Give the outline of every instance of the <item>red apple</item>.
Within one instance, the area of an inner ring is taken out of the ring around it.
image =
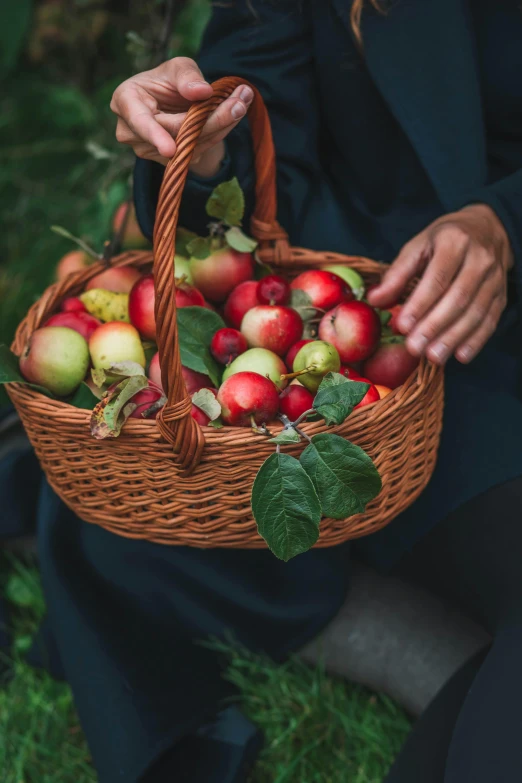
[[[208,304],[198,289],[186,283],[183,282],[176,285],[176,306],[179,308],[190,306],[208,307]]]
[[[101,368],[106,369],[115,364],[129,361],[136,362],[145,368],[146,360],[139,333],[132,324],[115,321],[103,324],[94,331],[89,340],[89,349],[93,365],[97,369]]]
[[[285,355],[293,344],[302,337],[303,323],[301,317],[297,311],[289,307],[274,305],[258,305],[247,312],[242,320],[241,331],[245,337],[250,347],[259,347],[268,349],[281,356]]]
[[[183,379],[188,393],[191,396],[197,391],[203,388],[212,388],[212,383],[209,377],[204,374],[182,366],[181,370]]]
[[[101,321],[84,311],[73,311],[71,312],[61,312],[52,316],[45,322],[44,326],[59,326],[73,329],[80,334],[88,341],[95,330],[101,325]]]
[[[148,370],[148,376],[151,381],[162,389],[161,371],[159,357],[159,352],[156,352],[153,356],[150,362]]]
[[[155,304],[154,279],[152,274],[147,274],[139,279],[130,291],[129,298],[129,317],[131,322],[145,339],[152,340],[156,340],[156,327],[154,309]]]
[[[68,253],[61,258],[57,265],[55,275],[58,281],[62,280],[70,274],[83,270],[93,263],[93,259],[86,253],[82,250],[76,250]]]
[[[86,290],[99,288],[117,293],[129,293],[133,286],[141,277],[140,271],[132,266],[122,266],[120,267],[111,267],[96,275],[86,284]]]
[[[241,354],[229,365],[226,368],[223,374],[223,381],[235,374],[241,372],[254,372],[266,377],[270,378],[280,391],[284,389],[287,385],[287,380],[281,377],[286,373],[286,367],[282,359],[274,353],[266,349],[260,348],[252,348]]]
[[[375,310],[365,302],[355,300],[348,302],[344,302],[324,315],[319,324],[319,338],[335,346],[339,354],[342,364],[349,364],[367,359],[373,352],[377,346],[381,333],[381,325],[379,317]]]
[[[280,412],[288,417],[289,421],[295,421],[305,412],[312,408],[314,397],[312,393],[299,383],[292,383],[280,394],[279,398]]]
[[[210,350],[215,359],[220,363],[226,365],[230,364],[238,356],[246,351],[248,347],[246,339],[242,333],[232,328],[226,327],[218,330],[214,335],[210,345]]]
[[[352,380],[361,381],[362,377],[354,368],[348,365],[345,365],[340,368],[339,372],[348,379]]]
[[[369,383],[370,387],[360,403],[359,403],[353,408],[356,410],[374,402],[378,401],[380,398],[379,392],[374,384],[367,378],[360,376],[357,378],[351,379],[361,382]]]
[[[253,278],[254,266],[253,254],[240,252],[229,248],[224,248],[203,259],[191,258],[190,267],[194,283],[206,299],[217,303],[224,302],[233,289],[240,283]]]
[[[149,413],[152,406],[164,397],[163,389],[149,380],[149,385],[140,391],[131,398],[130,402],[137,406],[130,415],[131,418],[146,418],[155,419],[158,413],[161,408],[157,407]]]
[[[134,205],[130,204],[129,211],[126,223],[122,244],[123,249],[137,249],[149,247],[149,242],[143,234],[139,226],[136,216]],[[117,209],[113,218],[113,228],[114,234],[118,232],[126,215],[127,207],[127,202],[123,202]]]
[[[309,270],[300,274],[292,281],[291,286],[292,290],[303,290],[310,298],[312,306],[318,309],[319,313],[329,310],[342,302],[352,301],[354,297],[351,287],[339,276],[331,272],[323,270]]]
[[[257,293],[257,289],[258,283],[253,280],[248,280],[235,287],[228,297],[224,307],[224,317],[227,323],[234,328],[239,329],[243,318],[247,311],[261,303],[258,298]]]
[[[387,325],[390,330],[395,334],[398,335],[402,334],[398,327],[398,320],[402,307],[401,303],[389,308],[389,312],[391,312],[391,317]]]
[[[393,390],[387,386],[381,385],[376,384],[375,387],[377,390],[379,394],[380,399],[382,399],[392,392]]]
[[[295,357],[301,348],[308,343],[313,342],[313,340],[309,339],[303,339],[299,340],[291,346],[285,357],[285,362],[289,371],[291,372],[293,368],[293,364]]]
[[[62,301],[61,306],[61,312],[77,312],[81,311],[86,312],[86,309],[83,303],[79,297],[68,297]]]
[[[397,337],[382,343],[371,357],[363,365],[363,373],[372,383],[385,386],[393,389],[403,384],[417,367],[420,359],[411,355],[406,349],[404,338]]]
[[[257,425],[269,422],[275,417],[279,406],[279,399],[277,389],[271,380],[254,372],[239,372],[226,379],[220,387],[217,397],[222,409],[222,416],[224,423],[235,426],[247,427],[252,425],[252,419]]]
[[[57,396],[66,396],[72,393],[79,385],[85,376],[89,365],[89,352],[87,342],[77,331],[66,327],[56,326],[44,326],[33,332],[20,358],[20,372],[27,381],[44,387]]]
[[[261,304],[272,305],[284,305],[288,303],[290,299],[290,285],[285,279],[275,274],[271,274],[261,279],[258,284],[257,291],[257,296]]]

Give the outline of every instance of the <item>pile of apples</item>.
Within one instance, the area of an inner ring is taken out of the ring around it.
[[[314,396],[326,372],[339,372],[350,380],[366,381],[370,387],[357,408],[374,403],[404,382],[419,362],[409,355],[394,326],[400,305],[396,306],[387,325],[379,312],[364,301],[364,281],[352,268],[340,266],[304,271],[291,281],[273,273],[255,281],[256,263],[253,254],[225,247],[203,259],[175,257],[176,307],[204,307],[217,311],[227,326],[216,331],[208,348],[222,369],[222,382],[216,389],[208,376],[184,366],[181,371],[189,396],[208,388],[221,406],[221,423],[236,426],[253,426],[268,423],[281,413],[293,422],[312,407]],[[159,401],[164,400],[159,357],[155,344],[154,285],[152,274],[142,274],[132,266],[109,268],[92,278],[81,295],[63,300],[60,311],[34,332],[20,360],[20,372],[30,382],[44,387],[57,396],[68,397],[84,381],[99,399],[110,386],[110,372],[104,389],[94,384],[91,370],[106,370],[123,363],[139,364],[148,375],[148,387],[136,393],[131,417],[155,418]],[[193,403],[192,416],[203,426],[211,423],[208,411]]]

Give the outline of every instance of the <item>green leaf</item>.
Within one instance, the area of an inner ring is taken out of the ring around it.
[[[313,402],[313,407],[325,420],[327,424],[341,424],[354,408],[364,397],[371,386],[367,383],[349,380],[339,373],[329,373],[323,378]]]
[[[208,426],[214,427],[216,429],[220,429],[224,426],[222,421],[221,418],[219,418],[209,422]]]
[[[0,76],[5,76],[15,65],[22,48],[26,34],[30,25],[32,4],[31,0],[4,0],[0,5]]]
[[[287,454],[276,454],[270,456],[261,467],[255,479],[252,491],[252,509],[259,533],[264,539],[271,550],[278,558],[287,561],[312,547],[318,539],[321,509],[318,497],[312,482],[298,460]]]
[[[252,253],[258,245],[257,241],[247,236],[239,227],[234,226],[225,231],[225,238],[228,245],[239,252],[247,252]]]
[[[379,318],[382,326],[387,326],[387,325],[390,320],[392,316],[391,312],[387,310],[382,310],[378,311]]]
[[[130,361],[116,363],[105,369],[92,369],[91,374],[94,384],[100,388],[106,384],[112,384],[113,382],[134,376],[145,376],[144,368],[136,362]]]
[[[214,421],[221,416],[221,407],[214,394],[208,389],[203,388],[196,392],[192,396],[192,403],[203,411],[208,416],[211,421]]]
[[[116,386],[95,406],[91,419],[91,434],[95,439],[113,438],[118,437],[123,426],[135,407],[130,401],[135,394],[148,386],[148,380],[143,374],[124,379]]]
[[[74,394],[67,401],[67,403],[75,407],[83,409],[93,410],[100,400],[93,393],[89,387],[85,382],[82,382]]]
[[[323,433],[313,437],[312,442],[301,454],[300,463],[312,481],[319,497],[324,515],[337,519],[343,519],[354,514],[364,512],[367,503],[378,495],[382,486],[380,476],[373,462],[364,450],[339,436],[329,433]]]
[[[37,603],[38,599],[34,592],[24,578],[20,574],[14,573],[8,579],[4,590],[7,600],[14,605],[25,608],[31,607]]]
[[[240,226],[243,218],[245,205],[244,200],[244,196],[236,176],[232,180],[222,183],[215,188],[207,202],[206,207],[207,214],[211,217],[215,217],[230,226]]]
[[[285,429],[275,437],[271,438],[269,442],[272,442],[277,444],[281,444],[296,443],[300,442],[301,437],[297,431],[293,428]]]
[[[316,315],[316,309],[312,304],[312,300],[309,294],[300,289],[292,289],[291,296],[290,306],[298,312],[304,322],[308,321]]]
[[[5,345],[0,345],[0,385],[13,382],[24,384],[51,398],[57,399],[52,393],[44,387],[30,383],[21,375],[19,368],[19,358]]]
[[[203,259],[207,258],[211,252],[211,243],[210,238],[196,237],[186,244],[186,252],[190,258]]]
[[[177,255],[186,256],[187,258],[190,254],[187,248],[188,243],[192,240],[198,238],[198,235],[194,232],[182,227],[178,227],[176,231],[175,246],[175,251]]]
[[[220,368],[211,355],[209,348],[214,333],[225,326],[224,322],[218,314],[206,308],[192,306],[178,309],[177,315],[179,346],[182,364],[190,369],[209,375],[214,385],[218,386],[220,381]]]

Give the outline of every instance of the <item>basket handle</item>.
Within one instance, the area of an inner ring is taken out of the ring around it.
[[[177,152],[167,165],[160,191],[154,230],[154,249],[155,313],[158,349],[161,359],[161,375],[167,401],[156,420],[162,435],[172,446],[184,475],[189,475],[199,463],[204,445],[204,436],[200,427],[190,414],[191,401],[182,378],[176,319],[174,258],[176,229],[181,198],[188,172],[189,164],[199,136],[209,115],[240,85],[250,83],[238,77],[225,77],[212,84],[213,94],[209,99],[192,104],[176,138]],[[276,177],[275,154],[269,118],[262,97],[253,85],[249,85],[253,89],[254,97],[248,113],[253,142],[256,178],[254,215],[251,220],[251,233],[263,247],[272,246],[275,258],[286,258],[289,253],[288,237],[276,221]]]

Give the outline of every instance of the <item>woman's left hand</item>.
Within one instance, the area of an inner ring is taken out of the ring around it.
[[[513,263],[513,254],[506,230],[494,211],[486,204],[476,204],[440,218],[406,244],[385,275],[380,285],[370,293],[369,299],[372,305],[382,308],[395,304],[408,283],[413,277],[421,275],[421,280],[402,308],[398,321],[399,330],[407,336],[407,348],[414,356],[426,355],[428,359],[442,365],[453,355],[462,363],[470,362],[482,348],[495,330],[507,300],[507,273]]]

